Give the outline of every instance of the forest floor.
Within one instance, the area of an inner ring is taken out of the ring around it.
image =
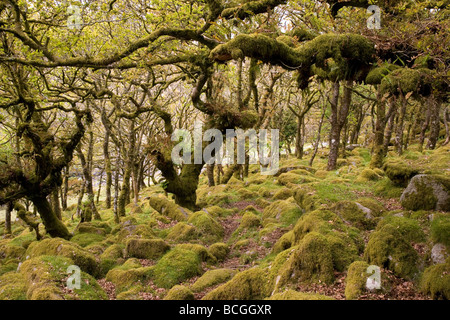
[[[179,215],[180,210],[160,186],[151,186],[141,191],[139,204],[127,204],[127,215],[115,224],[113,209],[107,209],[101,198],[97,208],[103,220],[80,224],[79,217],[72,217],[77,205],[73,203],[64,214],[64,222],[74,235],[70,241],[48,238],[36,242],[35,235],[19,221],[13,221],[13,236],[4,235],[4,222],[0,222],[0,299],[119,299],[142,300],[177,299],[301,299],[423,300],[446,297],[450,289],[449,251],[450,245],[450,220],[448,212],[425,210],[410,211],[403,208],[399,198],[406,187],[395,185],[382,169],[369,169],[370,150],[357,147],[338,160],[338,170],[326,172],[327,150],[320,151],[312,167],[307,166],[309,159],[282,158],[280,165],[287,172],[274,176],[262,176],[257,166],[250,166],[250,176],[242,180],[234,177],[227,183],[208,188],[206,175],[202,174],[197,192],[199,211],[194,212],[184,209],[188,216]],[[418,152],[416,146],[410,146],[400,157],[391,150],[386,159],[399,161],[422,172],[449,177],[450,147],[444,147],[431,151]],[[368,290],[365,285],[369,274],[364,270],[370,265],[379,266],[381,286],[378,290]],[[68,274],[67,267],[72,264],[82,269],[81,289],[67,289]],[[440,259],[445,261],[436,262],[432,250],[437,244],[441,245]],[[441,219],[438,228],[432,224],[437,219]],[[40,233],[46,234],[41,224]]]

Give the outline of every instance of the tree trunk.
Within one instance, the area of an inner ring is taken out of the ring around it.
[[[393,112],[390,116],[388,120],[387,126],[384,134],[383,151],[383,157],[385,157],[387,155],[388,151],[388,149],[392,135],[395,119],[395,112]]]
[[[206,166],[208,181],[208,185],[209,187],[213,187],[215,185],[214,178],[214,169],[215,165],[213,164],[207,164]]]
[[[422,152],[423,150],[423,142],[424,144],[426,130],[428,129],[429,124],[431,115],[431,111],[429,105],[426,106],[425,118],[421,127],[421,129],[419,139],[419,152]]]
[[[450,108],[446,107],[444,113],[443,118],[446,134],[446,138],[443,144],[442,145],[444,146],[448,144],[450,140],[450,133],[449,118],[450,116],[449,109]]]
[[[68,199],[69,179],[69,165],[67,165],[64,169],[64,174],[63,187],[61,187],[61,198],[62,210],[67,210],[68,203]]]
[[[118,205],[119,191],[119,178],[120,158],[120,153],[118,152],[117,156],[115,172],[114,181],[114,197],[113,204],[115,223],[120,223],[119,209]]]
[[[59,201],[59,188],[55,187],[51,194],[51,201],[53,210],[58,219],[62,220],[62,216],[61,209]]]
[[[327,167],[327,171],[335,170],[339,151],[340,139],[341,131],[346,121],[348,114],[350,106],[351,101],[352,85],[352,81],[347,80],[343,90],[343,95],[340,108],[338,108],[339,88],[339,82],[333,83],[333,87],[331,103],[331,107],[332,111],[331,120],[330,145],[330,149]]]
[[[298,115],[297,120],[297,125],[296,138],[295,151],[295,155],[298,159],[302,159],[304,154],[303,145],[302,126],[303,126],[304,118],[305,117],[299,117]]]
[[[404,138],[403,140],[404,124],[404,119],[406,114],[407,100],[403,97],[402,96],[400,102],[400,106],[397,124],[395,141],[397,152],[400,156],[402,154],[403,150]]]
[[[5,215],[5,234],[12,234],[11,221],[11,213],[13,208],[13,204],[12,202],[8,202],[6,206]]]
[[[103,152],[105,164],[106,179],[105,184],[105,193],[106,191],[105,205],[106,209],[112,208],[111,207],[111,197],[112,177],[111,162],[110,158],[109,149],[109,139],[110,135],[109,130],[106,130],[106,132],[103,145]]]
[[[430,130],[429,137],[426,148],[429,149],[433,149],[436,147],[437,141],[439,137],[440,125],[440,104],[435,97],[431,96],[428,99],[429,106],[430,110]]]
[[[135,123],[134,119],[130,121],[129,134],[129,143],[127,155],[127,160],[126,162],[124,176],[123,174],[122,188],[120,192],[118,201],[119,211],[119,216],[125,216],[126,212],[125,208],[128,203],[130,203],[130,182],[133,166],[134,159],[133,154],[134,156],[135,140]]]
[[[316,140],[314,147],[314,151],[311,157],[309,162],[309,166],[312,166],[313,162],[318,151],[319,144],[320,140],[322,125],[325,117],[326,109],[327,108],[324,108],[322,113],[318,128],[318,132]]]
[[[52,209],[50,204],[45,196],[36,195],[30,198],[37,210],[41,218],[47,232],[50,236],[63,238],[68,240],[72,237],[66,226],[58,218]]]

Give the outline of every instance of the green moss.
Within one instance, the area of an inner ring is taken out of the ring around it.
[[[25,279],[20,273],[10,272],[1,276],[0,277],[0,300],[26,300],[27,298],[26,294],[27,290]]]
[[[411,245],[394,226],[387,224],[370,235],[368,243],[365,249],[364,256],[367,261],[380,267],[386,268],[392,271],[398,276],[408,279],[415,277],[418,271],[418,254]]]
[[[269,290],[268,286],[267,275],[265,271],[256,267],[238,273],[230,280],[224,284],[213,290],[204,296],[203,300],[258,300],[263,299],[269,295]]]
[[[53,238],[49,239],[45,239],[41,241],[32,243],[28,248],[25,254],[31,258],[45,255],[62,256],[70,259],[84,271],[94,276],[97,276],[99,271],[98,264],[94,255],[75,243],[59,238]]]
[[[183,243],[184,244],[179,244],[174,248],[179,248],[192,251],[194,252],[200,257],[201,261],[211,263],[213,264],[217,262],[217,261],[216,257],[211,254],[208,250],[208,249],[203,246],[199,244]]]
[[[349,300],[358,299],[359,296],[365,291],[367,279],[369,275],[367,272],[367,268],[370,266],[364,261],[355,261],[349,266],[346,279],[345,294],[346,299]]]
[[[223,243],[214,243],[216,244],[212,244],[208,249],[209,253],[213,256],[219,261],[224,261],[230,251],[229,247],[227,244]]]
[[[278,180],[279,184],[286,186],[301,184],[309,183],[317,181],[317,178],[314,177],[309,174],[300,174],[296,171],[298,170],[294,170],[289,172],[283,173],[279,176],[278,175]]]
[[[164,300],[195,300],[194,295],[190,289],[184,286],[180,285],[176,285],[170,289],[167,294],[164,298]]]
[[[413,178],[408,186],[404,191],[400,199],[402,206],[409,210],[427,210],[450,211],[450,178],[442,175],[418,175]]]
[[[104,236],[108,234],[112,231],[110,226],[107,223],[99,221],[93,221],[91,222],[83,222],[77,225],[77,226],[74,231],[74,235],[80,234],[83,233],[90,233]]]
[[[306,293],[295,291],[291,289],[289,289],[282,292],[273,295],[267,300],[335,300],[334,298],[327,296],[319,294],[310,293]]]
[[[290,231],[285,233],[277,240],[272,249],[272,253],[276,253],[277,254],[285,250],[290,248],[295,242],[295,237],[294,232]]]
[[[143,299],[140,294],[140,293],[145,291],[145,288],[140,284],[136,285],[134,285],[129,288],[129,289],[119,293],[116,296],[116,300],[143,300]]]
[[[356,180],[356,182],[361,182],[363,183],[369,181],[377,181],[381,179],[382,177],[377,174],[374,170],[367,168],[368,169],[364,169],[358,176]]]
[[[284,225],[290,225],[295,223],[302,214],[302,211],[296,203],[292,201],[288,200],[278,200],[273,203],[264,209],[262,218],[265,225],[267,222],[263,220],[269,220],[269,218],[275,219],[280,222]]]
[[[354,226],[360,229],[369,230],[374,228],[376,224],[371,213],[371,210],[365,207],[354,202],[348,201],[340,201],[331,209],[343,218],[346,221],[350,223]]]
[[[233,213],[233,211],[229,209],[223,208],[219,206],[210,206],[212,207],[203,208],[202,210],[214,217],[225,217]]]
[[[165,197],[151,196],[149,199],[150,206],[161,214],[167,216],[172,219],[180,221],[187,220],[189,214],[188,210],[178,206],[173,202],[166,198]]]
[[[170,247],[164,240],[160,239],[131,239],[126,242],[126,257],[133,257],[141,259],[157,259],[164,255],[166,251],[170,250]]]
[[[180,242],[194,240],[199,238],[199,232],[196,227],[193,226],[185,223],[186,222],[180,222],[170,229],[170,230],[166,237],[166,239],[171,240],[176,242]]]
[[[275,289],[297,281],[304,283],[323,282],[329,284],[334,281],[334,276],[333,259],[330,245],[325,236],[315,232],[311,232],[306,235],[298,245],[288,249],[289,253],[287,258],[285,252],[280,252],[274,262],[275,265],[279,264],[280,259],[283,263],[279,267],[277,272]]]
[[[382,65],[372,69],[367,75],[365,81],[368,84],[377,85],[375,84],[380,84],[384,77],[385,77],[391,72],[401,67],[398,66],[393,64],[387,63],[383,63]]]
[[[24,247],[12,244],[12,241],[8,239],[3,239],[5,240],[0,240],[0,259],[4,259],[6,260],[13,259],[19,261],[25,256],[26,249]]]
[[[219,241],[223,239],[224,230],[221,224],[215,219],[211,215],[204,211],[198,211],[191,215],[188,222],[197,228],[201,233],[201,238],[204,242],[211,243]]]
[[[413,219],[404,217],[396,216],[387,216],[377,224],[376,230],[381,230],[384,226],[389,224],[395,228],[402,236],[406,241],[418,243],[423,242],[426,240],[425,234],[417,221]]]
[[[132,286],[145,284],[143,283],[150,279],[153,275],[153,267],[143,267],[139,264],[140,265],[133,265],[134,269],[132,266],[120,266],[110,270],[106,275],[106,280],[111,282],[115,284],[116,293],[120,293],[129,290]]]
[[[294,190],[294,198],[296,202],[300,207],[303,211],[308,212],[317,209],[318,205],[320,201],[319,197],[315,195],[315,191],[309,188],[298,188]]]
[[[375,195],[378,196],[389,198],[400,198],[401,195],[404,189],[405,188],[396,185],[389,179],[388,178],[384,178],[375,183],[374,190]]]
[[[425,293],[431,295],[432,299],[439,299],[450,300],[450,258],[447,258],[446,262],[442,264],[439,264],[428,267],[424,272],[421,281],[421,290]]]
[[[283,188],[275,192],[275,193],[272,198],[274,200],[283,200],[287,199],[292,196],[293,196],[293,192],[291,189],[287,188]]]
[[[68,275],[67,268],[75,263],[69,258],[58,256],[39,256],[27,260],[21,265],[19,271],[24,277],[27,288],[27,299],[32,300],[66,300],[70,299],[93,300],[103,300],[107,299],[107,295],[92,276],[84,272],[81,272],[81,285],[80,289],[73,289],[73,293],[66,293],[61,289],[66,285],[65,280]]]
[[[372,198],[358,198],[356,202],[357,203],[371,210],[371,215],[375,217],[381,217],[386,210],[383,205],[383,204],[376,200]]]
[[[258,195],[258,193],[252,191],[244,187],[239,189],[236,192],[239,196],[240,199],[243,200],[253,199],[257,197]]]
[[[260,218],[256,215],[250,212],[245,212],[241,220],[241,222],[239,228],[252,228],[259,227],[261,223],[261,222]]]
[[[231,269],[214,269],[206,272],[190,287],[193,292],[200,292],[210,287],[226,282],[232,278],[238,271]]]
[[[450,247],[450,216],[448,215],[441,215],[434,218],[431,223],[431,240],[435,243],[441,243],[447,246],[448,247]]]
[[[72,237],[70,241],[76,243],[82,247],[86,247],[94,243],[100,242],[104,240],[105,238],[103,235],[91,233],[81,233]]]
[[[123,249],[124,249],[123,245],[119,244],[114,244],[105,249],[105,251],[101,254],[100,258],[103,259],[111,259],[115,260],[120,259],[124,257]]]
[[[411,167],[411,166],[400,160],[391,159],[387,161],[383,164],[383,169],[387,176],[395,185],[399,186],[406,187],[409,181],[412,177],[418,173],[418,170]]]
[[[4,263],[4,264],[0,262],[0,276],[4,274],[12,271],[16,271],[18,267],[18,263],[14,261],[9,260]]]
[[[139,224],[134,217],[127,217],[122,221],[121,221],[120,225],[112,231],[113,234],[118,233],[117,242],[124,242],[128,239],[151,239],[157,237],[151,227],[145,224]]]
[[[165,288],[170,288],[178,283],[201,273],[201,259],[195,252],[179,248],[174,248],[162,257],[154,267],[154,281],[157,286]]]

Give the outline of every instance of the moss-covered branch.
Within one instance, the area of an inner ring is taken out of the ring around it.
[[[296,47],[291,47],[284,42],[261,34],[245,35],[241,34],[225,44],[220,45],[211,51],[210,57],[216,61],[221,62],[246,57],[254,58],[270,64],[281,66],[286,69],[299,71],[299,86],[304,88],[307,84],[309,77],[315,73],[322,77],[335,81],[345,79],[362,80],[368,71],[375,57],[374,43],[360,35],[352,34],[344,34],[340,35],[332,34],[321,35]]]

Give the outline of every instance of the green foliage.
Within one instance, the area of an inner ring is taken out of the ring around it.
[[[164,298],[164,300],[195,300],[194,295],[191,290],[184,286],[180,285],[176,285],[170,289],[167,294]]]
[[[424,272],[421,281],[421,288],[424,293],[431,295],[432,299],[439,299],[450,300],[450,260],[448,257],[444,264],[439,264],[428,267]]]

